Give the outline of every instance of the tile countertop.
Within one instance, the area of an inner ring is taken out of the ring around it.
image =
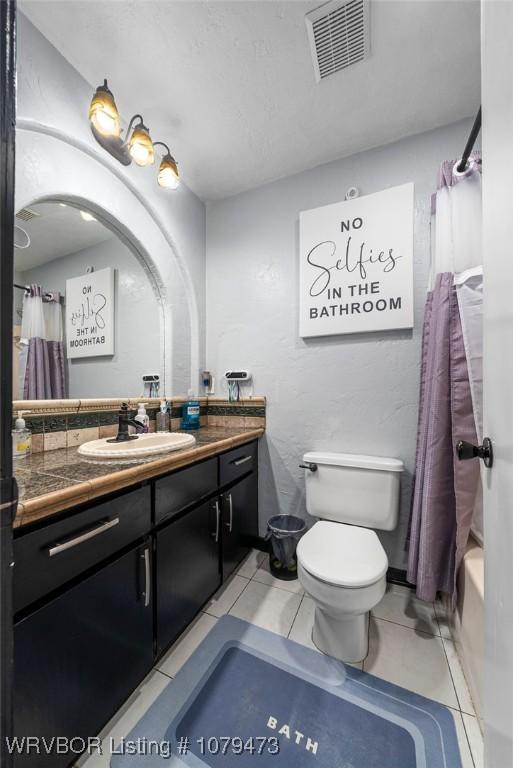
[[[19,491],[19,502],[14,524],[15,528],[32,523],[74,506],[196,462],[259,438],[264,434],[264,428],[230,428],[209,426],[195,431],[196,443],[193,447],[151,457],[122,460],[93,460],[79,455],[77,448],[61,449],[35,454],[15,461],[15,474]]]

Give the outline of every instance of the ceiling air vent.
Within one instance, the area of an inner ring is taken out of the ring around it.
[[[365,59],[369,54],[369,0],[347,0],[343,3],[338,0],[331,1],[308,13],[305,18],[312,51],[313,61],[317,82],[349,66]]]
[[[25,221],[29,221],[32,219],[40,216],[40,214],[28,208],[24,208],[19,210],[16,214],[16,218]]]

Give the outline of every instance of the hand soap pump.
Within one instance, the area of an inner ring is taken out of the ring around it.
[[[181,429],[186,430],[192,430],[200,428],[200,403],[194,396],[192,388],[188,393],[188,399],[184,404],[182,414]]]
[[[156,428],[157,432],[169,432],[170,421],[169,416],[168,405],[166,400],[162,400],[160,404],[160,410],[156,416]]]
[[[146,403],[138,403],[138,409],[137,414],[133,420],[141,424],[141,429],[137,428],[137,432],[145,433],[149,433],[149,418],[147,414],[145,409]]]
[[[31,451],[31,441],[32,437],[31,432],[26,426],[26,422],[23,418],[24,411],[18,411],[15,423],[15,427],[12,431],[12,436],[13,458],[20,458],[30,455]]]

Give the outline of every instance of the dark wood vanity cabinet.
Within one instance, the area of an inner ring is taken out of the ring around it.
[[[221,512],[221,559],[223,580],[229,577],[243,558],[249,552],[251,539],[258,535],[258,477],[256,472],[253,472],[237,482],[222,494],[220,498]]]
[[[18,737],[35,736],[46,737],[49,743],[52,736],[79,737],[86,738],[97,733],[139,683],[151,667],[153,659],[153,623],[150,585],[148,579],[151,572],[151,541],[135,547],[94,574],[15,624],[14,732]],[[58,768],[69,765],[73,755],[43,754],[16,755],[15,768]]]
[[[18,534],[15,541],[15,736],[30,736],[87,738],[96,735],[173,642],[179,636],[219,586],[235,570],[258,534],[257,443],[255,442],[132,489],[58,517],[47,524]],[[15,768],[64,768],[77,760],[75,755],[17,754]]]
[[[188,479],[183,483],[181,471],[155,482],[156,511],[166,511],[171,522],[156,532],[156,617],[157,651],[159,655],[177,638],[223,581],[230,576],[250,549],[251,542],[258,534],[258,496],[257,447],[256,442],[219,456],[219,478],[215,491],[208,500],[193,505],[174,518],[169,512],[176,498],[191,500],[191,493],[179,489],[191,487]],[[203,492],[211,485],[211,459],[202,465],[207,471],[210,485],[202,481],[197,487]],[[173,495],[168,493],[174,483]]]
[[[218,527],[220,520],[217,512],[218,502],[217,499],[200,504],[156,533],[156,592],[157,654],[162,653],[182,632],[221,583],[219,564]]]

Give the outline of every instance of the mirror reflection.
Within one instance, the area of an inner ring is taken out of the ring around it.
[[[157,290],[144,266],[128,245],[87,209],[60,202],[38,202],[16,213],[13,338],[13,398],[19,400],[132,396],[138,393],[158,396],[158,383],[145,388],[143,377],[160,377],[160,306]]]

